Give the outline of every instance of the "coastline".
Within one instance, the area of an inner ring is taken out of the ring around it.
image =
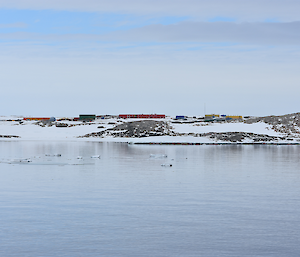
[[[260,121],[249,124],[245,122],[203,123],[196,122],[194,123],[174,123],[171,118],[161,119],[112,119],[98,119],[92,122],[85,122],[64,121],[65,127],[60,127],[58,123],[44,123],[36,121],[0,121],[0,141],[66,141],[109,142],[124,143],[142,145],[300,145],[300,135],[297,133],[282,133],[277,131],[272,128],[272,124]]]

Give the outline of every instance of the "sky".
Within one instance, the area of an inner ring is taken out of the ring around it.
[[[0,116],[14,115],[56,117],[78,116],[80,114],[120,114],[153,113],[171,115],[182,115],[201,116],[205,114],[250,115],[256,116],[277,115],[299,112],[300,78],[300,0],[116,0],[0,0],[0,81],[1,89]]]

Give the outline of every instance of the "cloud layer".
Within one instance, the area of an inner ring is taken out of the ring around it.
[[[247,23],[211,22],[184,22],[173,25],[152,25],[141,28],[131,30],[131,31],[115,33],[110,36],[107,36],[107,39],[120,39],[132,41],[159,42],[228,42],[235,43],[258,44],[280,45],[285,44],[300,45],[300,22],[296,22],[282,23]]]
[[[0,24],[0,29],[7,28],[26,28],[27,26],[28,25],[22,22],[16,22],[14,23]]]
[[[103,42],[107,41],[124,42],[148,42],[152,43],[159,42],[167,42],[176,43],[189,42],[208,43],[206,42],[247,44],[260,45],[300,45],[300,21],[295,22],[281,23],[242,23],[220,22],[185,22],[169,25],[151,25],[140,28],[123,31],[118,31],[104,35],[90,34],[65,34],[61,35],[55,34],[44,34],[20,32],[12,33],[4,33],[0,34],[0,39],[13,40],[36,40],[52,42],[53,41],[99,41]],[[7,24],[9,25],[1,25],[5,27],[12,26],[24,26],[24,24]]]
[[[207,111],[214,113],[265,115],[270,114],[281,114],[298,111],[300,50],[300,23],[299,19],[300,1],[290,0],[155,0],[55,0],[48,1],[36,0],[0,0],[0,60],[2,92],[5,96],[0,103],[1,114],[56,115],[77,115],[82,112],[91,113],[163,113],[175,115],[203,114],[203,106],[206,102]]]
[[[101,12],[112,12],[127,13],[141,15],[149,14],[168,15],[191,16],[203,19],[220,16],[227,17],[234,17],[239,20],[250,21],[269,19],[275,19],[289,21],[299,20],[300,0],[209,0],[211,1],[203,0],[125,0],[63,0],[53,0],[49,1],[33,0],[0,0],[0,8],[9,8],[26,9],[43,10],[47,9],[58,10]]]

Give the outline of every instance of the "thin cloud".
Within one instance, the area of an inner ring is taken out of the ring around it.
[[[282,23],[240,23],[218,22],[211,23],[205,22],[184,22],[173,25],[151,25],[124,32],[115,32],[107,36],[107,39],[130,41],[155,42],[219,42],[242,43],[251,44],[290,45],[300,45],[300,34],[298,33],[300,29],[300,21],[296,22]]]
[[[4,33],[0,34],[0,38],[10,40],[37,40],[49,42],[58,41],[83,41],[114,42],[131,42],[164,43],[183,43],[187,42],[208,43],[229,43],[263,45],[300,45],[300,21],[295,22],[281,23],[240,23],[218,22],[211,23],[207,22],[182,22],[174,25],[151,25],[125,31],[119,31],[110,33],[105,35],[87,34],[65,34],[61,35],[55,34],[44,34],[20,32],[12,33]]]
[[[0,24],[0,28],[26,28],[28,25],[25,23],[19,22],[15,22],[17,23],[2,24]]]
[[[211,0],[210,1],[204,0],[125,0],[74,0],[53,0],[49,1],[33,0],[0,0],[0,8],[8,8],[42,10],[50,9],[55,10],[82,11],[94,12],[127,13],[141,15],[165,15],[190,16],[203,19],[220,16],[225,17],[234,17],[240,20],[246,21],[250,21],[270,19],[276,19],[288,21],[298,20],[300,5],[300,0]]]

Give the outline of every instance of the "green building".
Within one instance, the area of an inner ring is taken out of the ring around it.
[[[91,121],[96,119],[96,115],[92,114],[80,114],[79,116],[79,120],[84,121]]]

